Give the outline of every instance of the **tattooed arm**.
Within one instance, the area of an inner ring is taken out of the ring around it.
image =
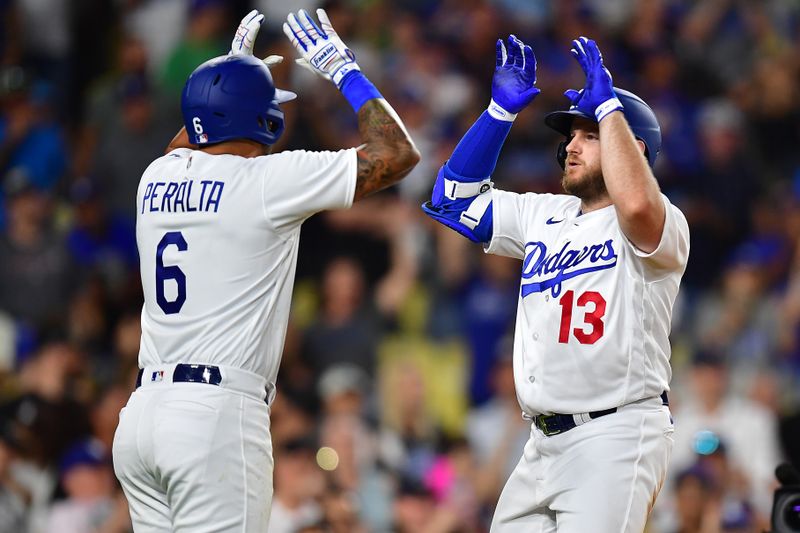
[[[359,147],[358,152],[357,181],[354,199],[356,201],[398,182],[409,173],[420,160],[420,155],[397,114],[385,100],[376,98],[368,101],[358,111],[359,130],[364,144]]]
[[[300,56],[296,61],[299,65],[332,82],[357,112],[361,137],[364,144],[358,148],[357,182],[354,200],[359,200],[397,182],[410,172],[419,160],[420,156],[397,114],[362,73],[353,53],[345,44],[334,29],[325,10],[317,9],[317,23],[306,10],[302,9],[295,13],[290,13],[283,25],[283,31]]]

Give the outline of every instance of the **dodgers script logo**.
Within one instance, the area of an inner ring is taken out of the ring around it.
[[[609,239],[603,243],[585,246],[580,249],[570,249],[571,241],[567,241],[557,253],[549,255],[547,247],[544,243],[537,241],[527,243],[525,248],[526,252],[522,268],[523,283],[521,289],[521,297],[523,298],[532,293],[541,292],[551,289],[552,296],[556,297],[561,293],[562,283],[569,279],[601,270],[612,268],[617,264],[617,254],[613,246],[613,240]],[[538,281],[524,282],[537,277]]]

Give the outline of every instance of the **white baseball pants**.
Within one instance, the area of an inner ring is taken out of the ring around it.
[[[166,369],[157,382],[145,379],[122,410],[113,445],[114,470],[127,498],[135,533],[266,532],[271,508],[273,463],[269,424],[269,409],[266,403],[263,383],[241,374],[223,373],[223,387],[201,383],[171,383],[169,365],[157,369],[145,368],[144,376]]]
[[[663,406],[660,398],[653,398],[620,407],[617,412],[590,421],[558,435],[546,436],[534,426],[521,458],[506,484],[499,499],[491,527],[490,533],[641,533],[665,478],[673,444],[673,425],[668,406]]]

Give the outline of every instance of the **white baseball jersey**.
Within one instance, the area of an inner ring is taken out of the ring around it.
[[[153,162],[142,175],[137,194],[137,238],[144,295],[139,366],[143,367],[167,363],[198,363],[224,365],[255,373],[274,383],[277,375],[288,320],[301,223],[311,215],[322,210],[349,207],[353,201],[356,179],[356,149],[328,152],[289,151],[253,158],[208,153],[178,148]]]
[[[685,216],[664,196],[666,218],[662,238],[656,250],[648,254],[637,249],[622,233],[614,207],[610,206],[580,215],[580,199],[574,196],[529,193],[524,195],[493,190],[493,236],[485,251],[523,260],[514,347],[514,370],[517,395],[523,411],[529,415],[557,413],[583,413],[616,407],[660,394],[668,389],[671,376],[669,335],[672,309],[689,253],[689,231]]]

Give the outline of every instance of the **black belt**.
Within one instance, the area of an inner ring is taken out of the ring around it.
[[[577,427],[573,415],[555,413],[551,415],[540,415],[533,418],[534,425],[542,431],[547,436],[551,436],[563,433]],[[604,410],[598,411],[588,413],[590,419],[594,419],[614,413],[618,410],[616,407]],[[665,390],[660,396],[663,405],[669,405],[668,396]]]
[[[221,372],[218,367],[207,365],[181,364],[177,364],[173,372],[172,378],[172,382],[206,383],[212,385],[219,385],[222,380]],[[163,371],[153,371],[151,376],[148,376],[149,380],[155,382],[163,380]],[[140,369],[137,375],[136,388],[141,387],[144,370]]]
[[[222,380],[222,376],[219,367],[210,365],[192,364],[184,364],[180,363],[176,365],[172,375],[172,382],[201,383],[212,385],[219,386]],[[149,381],[156,382],[161,381],[164,375],[164,371],[154,371],[148,377]],[[136,382],[136,388],[141,387],[144,372],[141,368],[138,372]],[[270,397],[270,388],[268,385],[266,393],[265,402],[269,403]]]

